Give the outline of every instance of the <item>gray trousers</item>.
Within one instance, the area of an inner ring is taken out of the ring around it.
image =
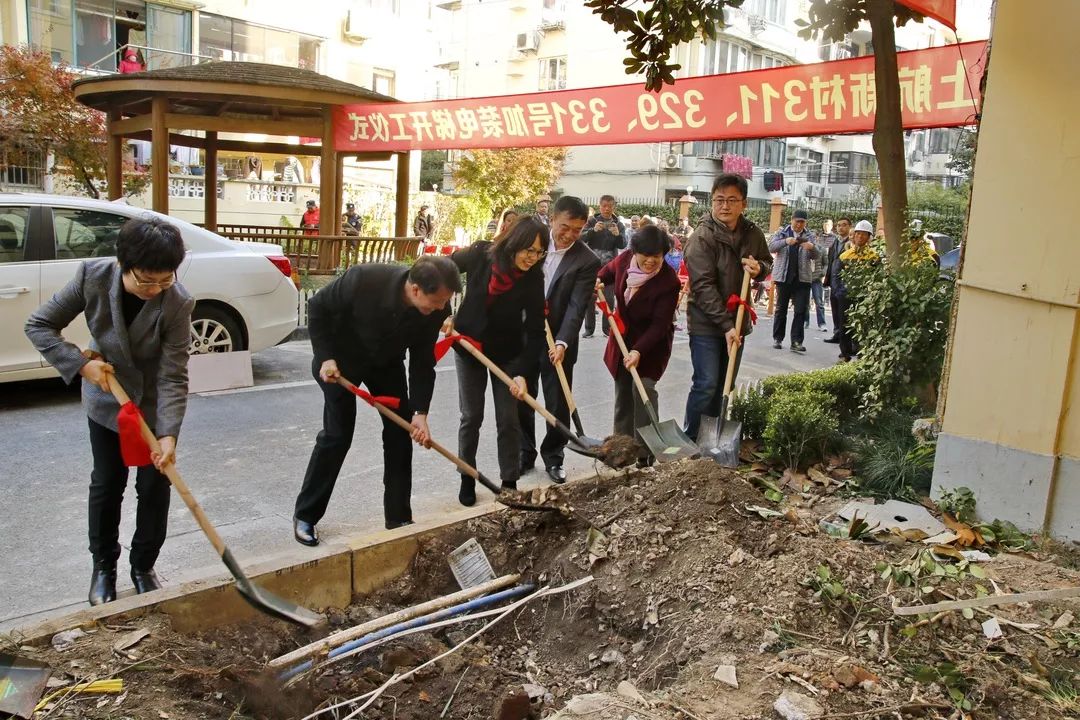
[[[615,380],[614,433],[636,438],[636,428],[649,425],[651,420],[630,373],[620,364]],[[658,407],[658,396],[655,389],[656,381],[643,376],[641,379],[654,410]]]
[[[486,404],[486,392],[489,371],[475,359],[455,351],[455,361],[459,391],[460,424],[458,436],[458,455],[467,463],[476,468],[476,457]],[[492,386],[496,420],[496,438],[501,481],[505,482],[517,482],[520,475],[520,452],[521,434],[518,413],[518,404],[502,381],[492,377]],[[462,475],[463,480],[469,476]]]

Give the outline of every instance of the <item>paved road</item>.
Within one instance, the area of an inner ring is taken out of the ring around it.
[[[270,555],[305,552],[291,537],[291,510],[321,419],[321,396],[309,374],[311,351],[308,342],[291,342],[254,355],[255,388],[192,396],[179,445],[178,466],[219,531],[242,563]],[[67,388],[58,380],[0,385],[0,486],[4,495],[0,569],[0,630],[23,624],[35,613],[84,606],[90,567],[86,544],[86,499],[90,459],[86,419],[79,406],[78,387]],[[381,451],[377,413],[360,408],[355,439],[327,515],[319,527],[325,539],[381,528]],[[164,581],[173,584],[220,571],[220,564],[181,501],[173,495],[168,538],[157,568]],[[762,318],[750,340],[739,380],[830,365],[836,358],[836,346],[822,343],[823,333],[808,331],[806,356],[771,348],[769,318]],[[601,362],[603,338],[583,340],[575,393],[586,430],[601,437],[609,432],[613,408],[611,381]],[[458,479],[451,466],[436,453],[419,450],[415,453],[413,506],[416,517],[429,517],[455,505]],[[671,364],[659,387],[661,417],[682,419],[691,370],[686,335],[678,334]],[[435,436],[451,448],[456,447],[457,401],[452,356],[441,362],[430,421]],[[493,436],[482,438],[479,464],[489,475],[498,476]],[[120,540],[127,545],[134,527],[133,482],[125,506]],[[592,467],[589,459],[568,453],[567,470],[571,477]],[[125,553],[120,568],[119,591],[130,587]],[[541,471],[524,477],[525,486],[547,480]],[[493,434],[493,410],[486,413]]]

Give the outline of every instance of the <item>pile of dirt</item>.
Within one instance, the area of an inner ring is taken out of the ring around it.
[[[767,499],[747,474],[723,469],[709,461],[688,461],[559,488],[567,513],[504,512],[476,519],[423,545],[410,572],[376,595],[329,616],[333,625],[348,626],[457,590],[446,561],[449,551],[472,536],[483,546],[497,574],[516,572],[539,587],[558,586],[591,575],[593,580],[578,589],[532,602],[463,648],[400,683],[388,684],[361,717],[403,720],[571,717],[613,720],[844,716],[959,717],[1076,718],[1079,633],[1064,603],[1025,604],[928,616],[897,617],[891,607],[1009,592],[1077,586],[1080,573],[1027,554],[1000,555],[978,566],[930,561],[923,545],[897,538],[895,544],[838,540],[819,530],[818,520],[835,509],[843,471],[807,492],[789,492],[780,504]],[[63,674],[125,678],[125,699],[74,699],[54,717],[74,708],[84,718],[302,718],[317,709],[381,689],[394,676],[448,651],[482,626],[479,621],[415,635],[309,672],[284,688],[265,668],[265,662],[313,639],[280,624],[260,623],[194,637],[179,637],[160,618],[134,623],[152,633],[132,648],[114,652],[114,643],[132,628],[102,628],[64,652],[48,650],[33,653]],[[993,615],[1000,631],[984,631],[983,622]],[[355,705],[319,717],[346,717]]]

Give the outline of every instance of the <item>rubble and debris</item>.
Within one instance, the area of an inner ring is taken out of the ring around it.
[[[823,708],[818,702],[806,695],[790,690],[785,690],[777,699],[773,706],[777,713],[786,720],[814,720],[823,714]]]

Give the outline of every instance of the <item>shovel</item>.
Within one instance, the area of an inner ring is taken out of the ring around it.
[[[554,365],[555,369],[567,403],[573,423],[579,437],[586,445],[599,446],[602,442],[586,435],[564,369],[561,362]],[[553,335],[547,319],[545,319],[545,326],[548,348],[553,351],[556,346]]]
[[[731,468],[738,467],[742,429],[741,423],[726,420],[730,399],[733,389],[736,366],[741,352],[742,330],[745,314],[751,276],[745,269],[740,296],[741,301],[738,307],[735,326],[736,336],[740,342],[733,358],[729,356],[719,417],[701,416],[698,443],[705,453],[722,466]]]
[[[568,441],[568,448],[577,453],[589,457],[605,461],[606,454],[602,449],[602,444],[588,438],[578,436],[527,392],[523,392],[520,399],[543,417],[550,425],[558,430]],[[463,338],[457,343],[486,367],[510,389],[518,387],[515,381],[470,342]],[[453,337],[458,336],[454,332]]]
[[[181,477],[174,464],[170,463],[162,471],[176,490],[236,581],[236,587],[242,597],[258,610],[291,622],[309,627],[313,627],[324,623],[326,618],[295,603],[275,595],[258,587],[247,577]],[[110,375],[106,375],[111,392],[122,408],[131,400],[117,380]],[[139,421],[142,437],[153,452],[160,453],[161,449],[158,441],[140,414]]]
[[[560,508],[544,505],[537,505],[507,500],[503,489],[489,478],[467,463],[440,444],[431,439],[431,448],[453,463],[458,467],[459,471],[474,479],[497,496],[496,500],[503,505],[516,509],[535,511],[558,511]],[[389,419],[410,434],[413,430],[412,425],[385,405],[374,398],[370,398],[357,392],[358,388],[348,380],[339,376],[336,382],[350,392],[357,395],[376,408],[380,414]]]
[[[652,455],[661,463],[700,456],[701,451],[674,420],[660,422],[641,379],[637,367],[632,367],[629,371],[650,419],[650,425],[637,428],[637,433]],[[605,300],[597,300],[598,308],[608,317],[609,329],[620,349],[624,359],[628,358],[629,352],[613,312],[609,308]],[[599,299],[603,297],[603,286],[598,283],[597,290]]]

